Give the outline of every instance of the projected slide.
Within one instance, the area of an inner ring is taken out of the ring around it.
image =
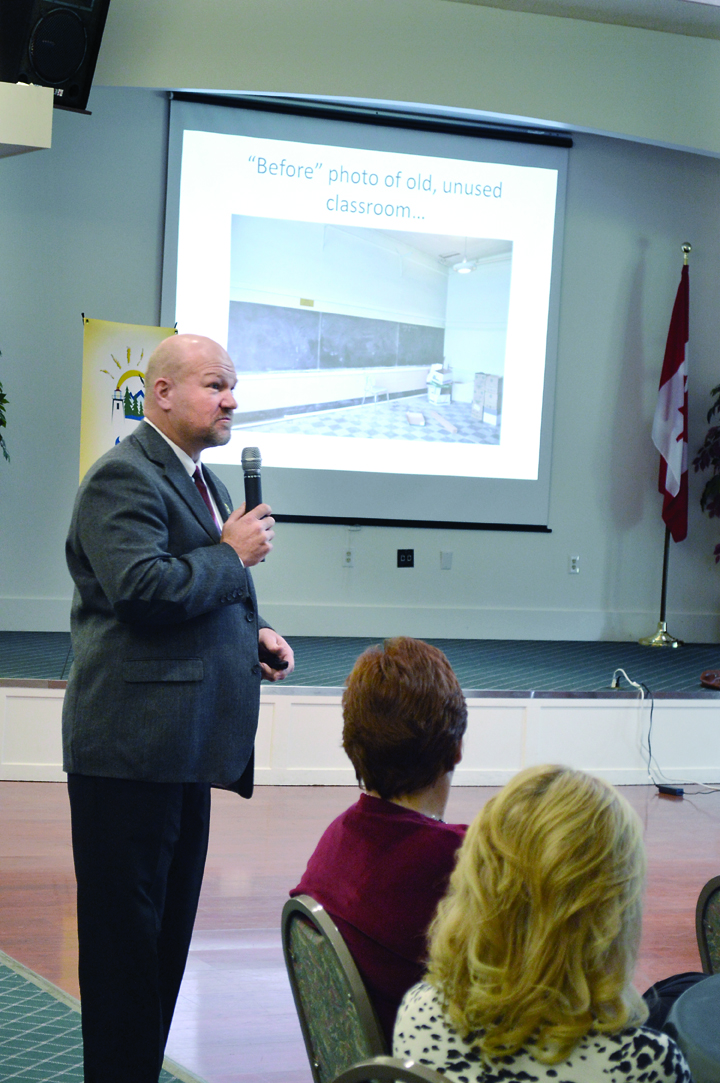
[[[179,330],[205,333],[226,345],[238,371],[237,410],[231,443],[204,455],[208,462],[236,464],[243,446],[258,445],[265,466],[395,474],[535,480],[538,472],[558,170],[553,169],[186,130],[183,137],[179,209],[176,314]]]
[[[336,437],[499,444],[501,395],[495,394],[494,410],[485,409],[486,374],[492,373],[497,390],[502,387],[512,242],[445,237],[357,227],[233,216],[228,350],[244,383],[235,424],[257,434],[297,434]],[[485,371],[477,381],[479,362]]]

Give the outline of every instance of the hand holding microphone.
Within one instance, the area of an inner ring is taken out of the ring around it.
[[[285,679],[286,671],[291,672],[294,665],[292,650],[285,640],[271,629],[263,628],[259,632],[258,653],[264,679],[273,681]],[[250,515],[260,515],[260,524],[270,523],[274,525],[274,520],[267,515],[263,518],[261,514],[264,508],[270,511],[268,506],[262,503],[261,480],[260,476],[261,456],[259,449],[255,447],[247,447],[242,450],[241,461],[244,472],[245,502],[245,514],[241,516],[243,521]],[[270,539],[275,533],[270,529]]]
[[[224,524],[220,541],[231,545],[246,567],[251,567],[261,562],[272,548],[273,529],[275,522],[271,515],[271,508],[262,502],[260,473],[261,459],[259,448],[245,448],[242,452],[242,464],[245,474],[245,503],[231,514]]]

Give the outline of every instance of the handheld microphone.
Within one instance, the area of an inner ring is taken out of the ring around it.
[[[262,503],[261,481],[260,470],[262,460],[260,450],[256,447],[247,447],[242,450],[241,457],[241,462],[244,473],[244,478],[246,513]],[[260,661],[265,663],[275,670],[281,671],[288,668],[288,662],[281,659],[260,643],[258,648]]]
[[[246,513],[262,503],[261,481],[260,470],[262,460],[259,448],[255,447],[247,447],[242,450],[241,462],[244,473],[244,481]]]

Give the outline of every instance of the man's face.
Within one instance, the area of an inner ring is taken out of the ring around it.
[[[238,405],[232,393],[237,379],[232,361],[222,348],[206,339],[207,344],[197,349],[184,361],[181,369],[170,382],[167,395],[170,408],[167,418],[175,435],[169,434],[174,441],[196,459],[203,449],[226,444],[230,438],[233,413]]]

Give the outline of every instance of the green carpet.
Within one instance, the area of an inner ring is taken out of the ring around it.
[[[720,644],[687,644],[678,650],[662,650],[643,647],[633,642],[530,641],[435,639],[427,641],[444,650],[466,694],[472,694],[473,690],[493,690],[497,692],[575,694],[590,693],[616,695],[608,690],[614,670],[621,666],[635,681],[643,681],[654,695],[698,693],[707,697],[720,697],[720,693],[703,690],[698,679],[704,670],[720,667]],[[0,632],[0,678],[15,679],[67,680],[72,658],[70,635],[64,632]],[[369,645],[382,641],[382,637],[350,637],[292,636],[288,638],[295,652],[296,668],[288,685],[308,687],[341,688],[358,655]]]
[[[15,1080],[19,1083],[83,1083],[82,1044],[79,1001],[0,951],[0,1082]],[[200,1078],[166,1058],[159,1083],[172,1083],[176,1079],[186,1083],[205,1083]]]

